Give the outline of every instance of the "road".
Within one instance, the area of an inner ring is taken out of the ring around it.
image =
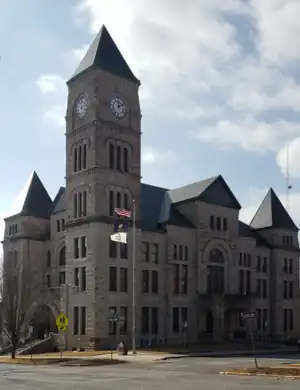
[[[122,365],[94,367],[29,366],[13,365],[0,365],[0,389],[38,390],[92,390],[96,389],[107,390],[146,390],[150,389],[183,390],[220,390],[236,390],[246,388],[247,390],[258,389],[272,390],[299,389],[299,381],[270,378],[222,376],[217,373],[231,367],[236,367],[240,365],[248,366],[254,363],[250,358],[183,358],[181,359],[150,363],[130,363]],[[259,360],[260,365],[276,365],[284,360],[280,357],[270,359],[266,357]],[[290,362],[293,356],[291,356],[285,360]]]

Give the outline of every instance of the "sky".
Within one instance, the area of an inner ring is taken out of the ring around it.
[[[52,198],[65,182],[65,115],[67,92],[65,81],[71,76],[97,32],[105,24],[134,73],[142,82],[140,93],[142,113],[142,174],[144,182],[169,188],[174,188],[221,173],[244,208],[240,211],[240,219],[249,223],[268,188],[272,187],[286,205],[287,144],[291,190],[289,200],[291,216],[300,226],[300,40],[300,0],[138,0],[70,0],[46,2],[33,0],[0,0],[0,114],[1,120],[0,187],[0,236],[3,236],[3,217],[7,216],[16,205],[16,199],[31,173],[36,170]]]

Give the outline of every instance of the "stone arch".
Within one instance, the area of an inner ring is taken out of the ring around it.
[[[59,315],[59,311],[57,307],[54,303],[50,302],[44,303],[46,302],[40,302],[33,306],[31,313],[29,323],[33,328],[33,334],[34,338],[39,339],[43,339],[47,335],[51,333],[57,333],[56,320],[57,316]]]

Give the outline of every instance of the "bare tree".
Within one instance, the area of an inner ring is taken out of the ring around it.
[[[30,262],[23,259],[18,258],[18,252],[14,251],[10,251],[6,255],[2,264],[1,280],[0,287],[1,301],[0,324],[1,330],[7,337],[11,344],[11,355],[13,360],[15,358],[17,349],[21,339],[30,321],[32,309],[38,301],[42,290],[42,286],[37,278],[37,274],[34,269],[30,266]]]

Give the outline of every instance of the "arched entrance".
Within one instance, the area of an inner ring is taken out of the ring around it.
[[[211,309],[208,309],[206,312],[206,319],[205,330],[207,334],[213,334],[214,326],[214,318],[213,313]]]
[[[33,316],[31,321],[31,325],[33,328],[33,334],[36,339],[44,339],[46,333],[47,335],[52,332],[57,334],[56,321],[56,320],[53,312],[48,305],[45,304],[38,307]]]

